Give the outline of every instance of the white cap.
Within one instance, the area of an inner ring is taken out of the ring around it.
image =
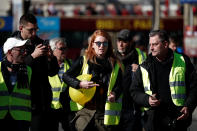
[[[28,40],[21,40],[14,37],[10,37],[12,38],[8,38],[4,44],[3,49],[5,55],[8,51],[9,50],[10,50],[15,47],[19,47],[25,45]]]

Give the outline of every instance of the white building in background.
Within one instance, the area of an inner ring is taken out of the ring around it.
[[[7,16],[8,14],[9,9],[10,11],[11,6],[10,2],[11,4],[11,0],[1,0],[0,9],[0,16]]]

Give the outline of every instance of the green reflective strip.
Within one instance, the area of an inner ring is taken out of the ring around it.
[[[119,72],[119,68],[120,68],[118,64],[115,64],[115,66],[113,70],[112,71],[109,84],[108,89],[108,94],[107,94],[109,97],[109,93],[113,90],[112,89],[114,86]]]
[[[143,62],[146,58],[143,51],[139,50],[142,56],[142,60]]]
[[[54,96],[53,101],[59,101],[59,98],[55,97]]]
[[[139,64],[143,64],[142,63],[146,58],[146,53],[141,50],[138,48],[136,48],[136,50],[138,54],[138,58]]]
[[[10,106],[10,108],[8,109],[13,110],[18,110],[22,111],[31,112],[31,108],[30,107],[20,106]]]
[[[9,106],[11,107],[7,106],[0,106],[0,110],[9,110],[7,109],[13,110],[17,110],[24,111],[31,112],[31,108],[29,107],[22,106],[18,106],[14,105],[16,106]]]
[[[186,90],[184,86],[176,86],[174,87],[170,87],[171,93],[172,94],[185,94]]]
[[[17,98],[19,98],[29,100],[32,98],[28,95],[14,92],[10,95]]]
[[[118,116],[120,115],[120,111],[116,111],[112,110],[114,111],[110,110],[106,110],[105,113],[105,115]]]
[[[81,104],[76,103],[71,100],[70,103],[71,112],[72,111],[77,111],[82,109],[84,107],[80,105]]]
[[[89,67],[87,63],[87,60],[85,56],[83,56],[83,64],[80,74],[87,74],[88,73],[88,69]]]
[[[177,106],[183,106],[185,101],[184,99],[173,99],[174,104]]]
[[[172,99],[186,99],[186,95],[184,94],[172,94]]]
[[[56,109],[62,108],[62,106],[60,102],[58,101],[59,102],[53,101],[52,100],[51,108]]]
[[[0,96],[9,96],[9,93],[6,91],[0,91]]]
[[[106,102],[105,109],[106,110],[119,110],[119,112],[122,108],[122,104],[113,102],[114,103]]]
[[[170,87],[179,86],[185,86],[185,82],[183,81],[176,81],[174,82],[170,82]]]
[[[61,87],[53,87],[52,90],[54,92],[56,92],[61,91]]]
[[[116,116],[104,115],[104,125],[118,125],[120,120],[120,116]]]
[[[0,106],[0,110],[8,110],[10,108],[7,106]]]

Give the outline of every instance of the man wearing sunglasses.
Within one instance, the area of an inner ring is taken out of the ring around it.
[[[29,86],[30,84],[31,77],[31,73],[32,71],[30,67],[25,65],[24,60],[24,59],[26,55],[25,45],[27,41],[28,40],[21,40],[14,38],[8,38],[4,44],[3,49],[5,56],[2,62],[0,62],[0,116],[0,124],[1,130],[5,129],[8,131],[29,131],[29,129],[31,118],[31,91]]]
[[[51,130],[52,131],[58,131],[59,129],[59,124],[60,122],[64,131],[70,131],[71,129],[69,123],[69,116],[71,116],[70,107],[70,100],[68,92],[68,86],[62,79],[63,73],[67,71],[70,67],[72,62],[71,60],[67,58],[67,53],[68,49],[67,44],[64,38],[54,38],[49,41],[49,43],[55,57],[57,58],[58,62],[60,68],[58,73],[55,76],[51,77],[49,75],[49,81],[51,86],[53,99],[52,98],[51,108],[52,106],[51,115],[51,124],[49,125]]]
[[[128,90],[132,81],[132,76],[133,72],[135,72],[138,66],[138,64],[142,63],[146,56],[145,53],[144,53],[137,48],[135,48],[135,45],[133,41],[132,40],[132,36],[131,32],[127,29],[124,29],[120,31],[117,36],[117,49],[115,53],[117,57],[121,60],[124,66],[125,70],[123,82],[124,86],[123,84],[124,89],[123,94],[122,114],[120,120],[120,130],[125,131],[137,131],[142,130],[142,128],[140,120],[141,113],[140,109],[133,101],[130,95]]]
[[[40,38],[36,34],[39,28],[38,29],[37,21],[36,17],[32,14],[27,13],[21,16],[19,23],[19,31],[14,32],[12,36],[16,37],[22,40],[30,39],[31,43],[27,45],[27,56],[25,59],[25,63],[31,67],[32,69],[32,81],[30,86],[32,93],[32,114],[31,131],[40,131],[47,130],[48,124],[48,115],[51,105],[52,92],[49,83],[48,79],[48,75],[53,76],[58,73],[59,68],[56,57],[54,57],[49,45],[43,44],[45,42]]]

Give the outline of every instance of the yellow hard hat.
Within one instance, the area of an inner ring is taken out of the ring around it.
[[[74,102],[78,103],[83,106],[84,106],[84,104],[91,100],[94,95],[96,90],[96,86],[93,87],[88,89],[83,89],[79,88],[81,89],[77,89],[70,87],[69,88],[69,93],[70,97]],[[90,74],[84,74],[77,77],[77,79],[81,80],[85,80],[90,81],[92,77],[92,75]]]

